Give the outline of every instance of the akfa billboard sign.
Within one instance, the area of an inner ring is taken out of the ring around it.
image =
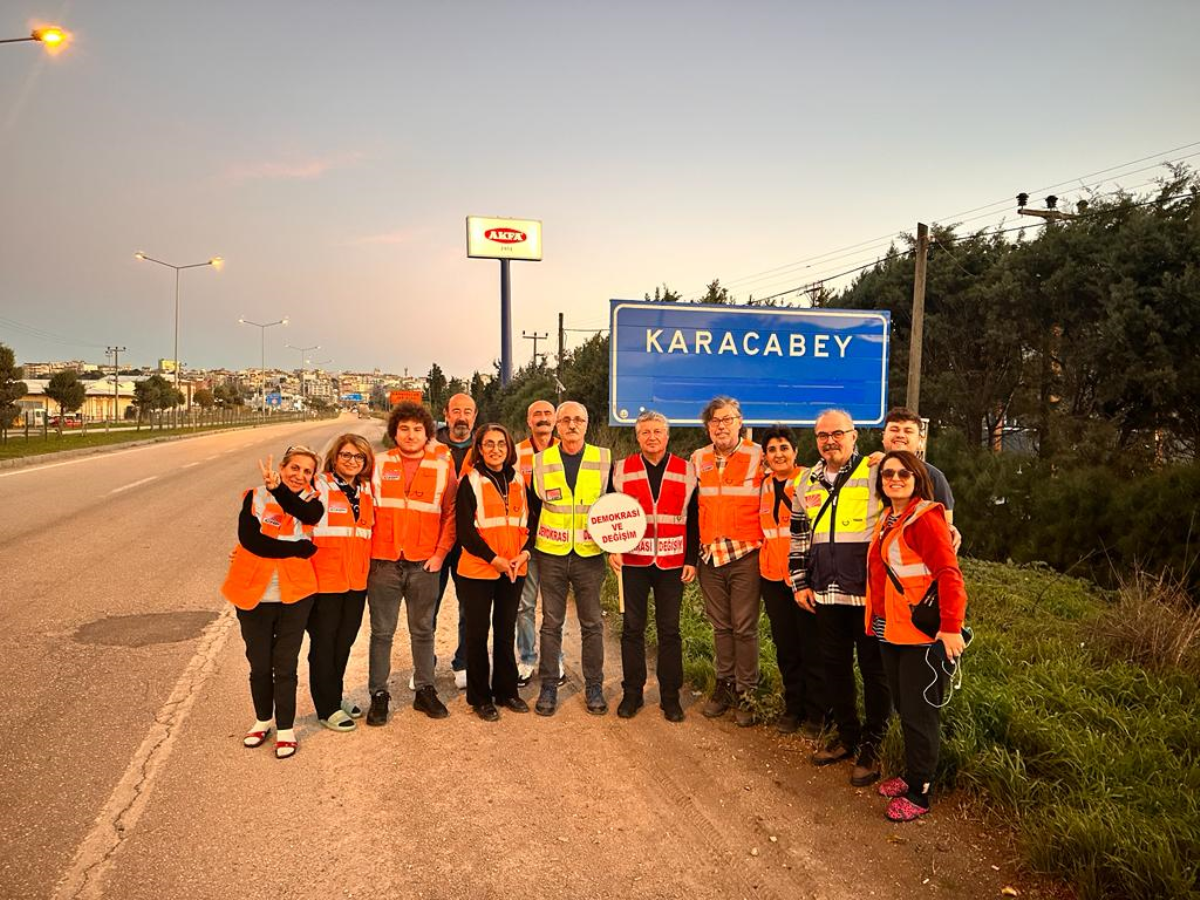
[[[822,410],[833,407],[846,409],[859,425],[881,425],[886,412],[890,314],[886,311],[769,308],[612,300],[610,304],[610,425],[632,425],[642,410],[655,409],[676,424],[698,424],[701,410],[713,396],[728,395],[741,403],[744,425],[757,427],[774,424],[811,425]]]
[[[471,258],[508,259],[538,261],[542,260],[542,222],[538,220],[528,220],[467,216],[467,255]]]

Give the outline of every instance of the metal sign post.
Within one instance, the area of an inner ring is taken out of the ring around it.
[[[467,254],[469,258],[499,259],[500,263],[501,337],[501,386],[508,385],[512,376],[511,280],[509,263],[513,260],[538,261],[542,259],[541,220],[524,220],[467,216]]]

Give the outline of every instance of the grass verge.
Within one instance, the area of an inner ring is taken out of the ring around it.
[[[1187,666],[1142,666],[1133,652],[1114,654],[1113,615],[1120,611],[1136,622],[1155,614],[1151,601],[1120,597],[1038,565],[1019,566],[963,560],[970,601],[969,617],[978,637],[966,656],[963,686],[943,713],[944,740],[937,782],[940,791],[959,787],[975,797],[989,814],[1012,823],[1025,863],[1031,870],[1066,879],[1084,900],[1157,900],[1200,897],[1200,682]],[[712,636],[697,588],[691,585],[685,593],[681,622],[686,676],[694,687],[707,690],[713,683]],[[758,711],[766,719],[783,706],[766,615],[760,620],[761,685]],[[894,720],[884,747],[885,765],[892,773],[903,768],[899,724]],[[615,578],[608,578],[604,601],[617,628]]]

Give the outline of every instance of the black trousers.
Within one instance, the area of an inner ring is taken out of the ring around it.
[[[514,582],[503,576],[494,580],[457,576],[456,584],[461,602],[465,624],[467,684],[467,703],[474,707],[491,702],[499,702],[518,697],[517,670],[515,651],[515,636],[517,612],[524,581],[522,576]],[[489,627],[492,631],[492,660],[488,654],[488,639]]]
[[[857,606],[818,603],[816,613],[827,696],[843,744],[855,752],[869,752],[877,749],[885,732],[891,709],[891,699],[880,651],[880,641],[865,631],[863,607]],[[865,722],[859,722],[853,666],[855,653],[864,688]]]
[[[327,719],[341,707],[344,687],[343,680],[350,654],[361,625],[366,599],[366,589],[335,593],[316,594],[307,627],[310,643],[308,656],[311,694],[319,719]]]
[[[932,646],[910,646],[881,643],[881,654],[887,678],[901,723],[904,740],[906,768],[904,778],[910,787],[909,798],[923,805],[928,805],[928,786],[933,780],[940,750],[940,710],[930,703],[941,704],[947,676],[942,667],[945,657],[940,644]]]
[[[626,566],[621,569],[625,598],[625,608],[621,638],[623,688],[626,693],[642,694],[647,678],[645,636],[648,618],[649,597],[653,591],[657,640],[657,675],[660,693],[660,703],[668,699],[678,700],[683,681],[682,644],[680,629],[680,613],[684,586],[681,580],[682,568],[662,569],[656,566]]]
[[[275,720],[276,729],[288,730],[294,726],[296,700],[298,657],[313,601],[312,595],[293,604],[264,602],[250,610],[238,609],[237,614],[250,668],[249,682],[256,718],[261,721]]]
[[[824,668],[820,653],[820,645],[816,615],[801,608],[795,601],[790,584],[786,581],[772,581],[764,578],[760,584],[765,607],[769,620],[784,692],[785,713],[822,727],[830,717],[829,705],[825,697]]]

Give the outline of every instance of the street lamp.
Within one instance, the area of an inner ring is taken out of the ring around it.
[[[57,26],[44,26],[33,29],[29,37],[0,39],[0,43],[37,42],[41,43],[47,52],[53,54],[61,51],[68,44],[70,37],[69,33]]]
[[[151,262],[175,270],[175,308],[174,331],[174,344],[172,365],[174,372],[174,385],[177,398],[179,394],[179,336],[180,314],[180,272],[185,269],[205,267],[210,266],[219,271],[225,265],[222,257],[214,257],[205,262],[185,265],[176,265],[151,257],[140,251],[134,254],[137,259]],[[178,426],[178,405],[173,405],[174,428]]]
[[[289,317],[285,316],[280,320],[267,323],[259,323],[249,320],[244,317],[239,318],[239,323],[254,326],[260,328],[260,362],[261,387],[260,412],[265,423],[265,332],[268,328],[281,325],[287,327]]]
[[[309,351],[319,349],[321,345],[315,345],[308,347],[298,347],[287,343],[287,348],[296,350],[300,352],[300,359],[301,365],[299,373],[299,378],[301,390],[301,407],[303,410],[305,397],[305,384],[304,380],[305,362],[304,354]]]

